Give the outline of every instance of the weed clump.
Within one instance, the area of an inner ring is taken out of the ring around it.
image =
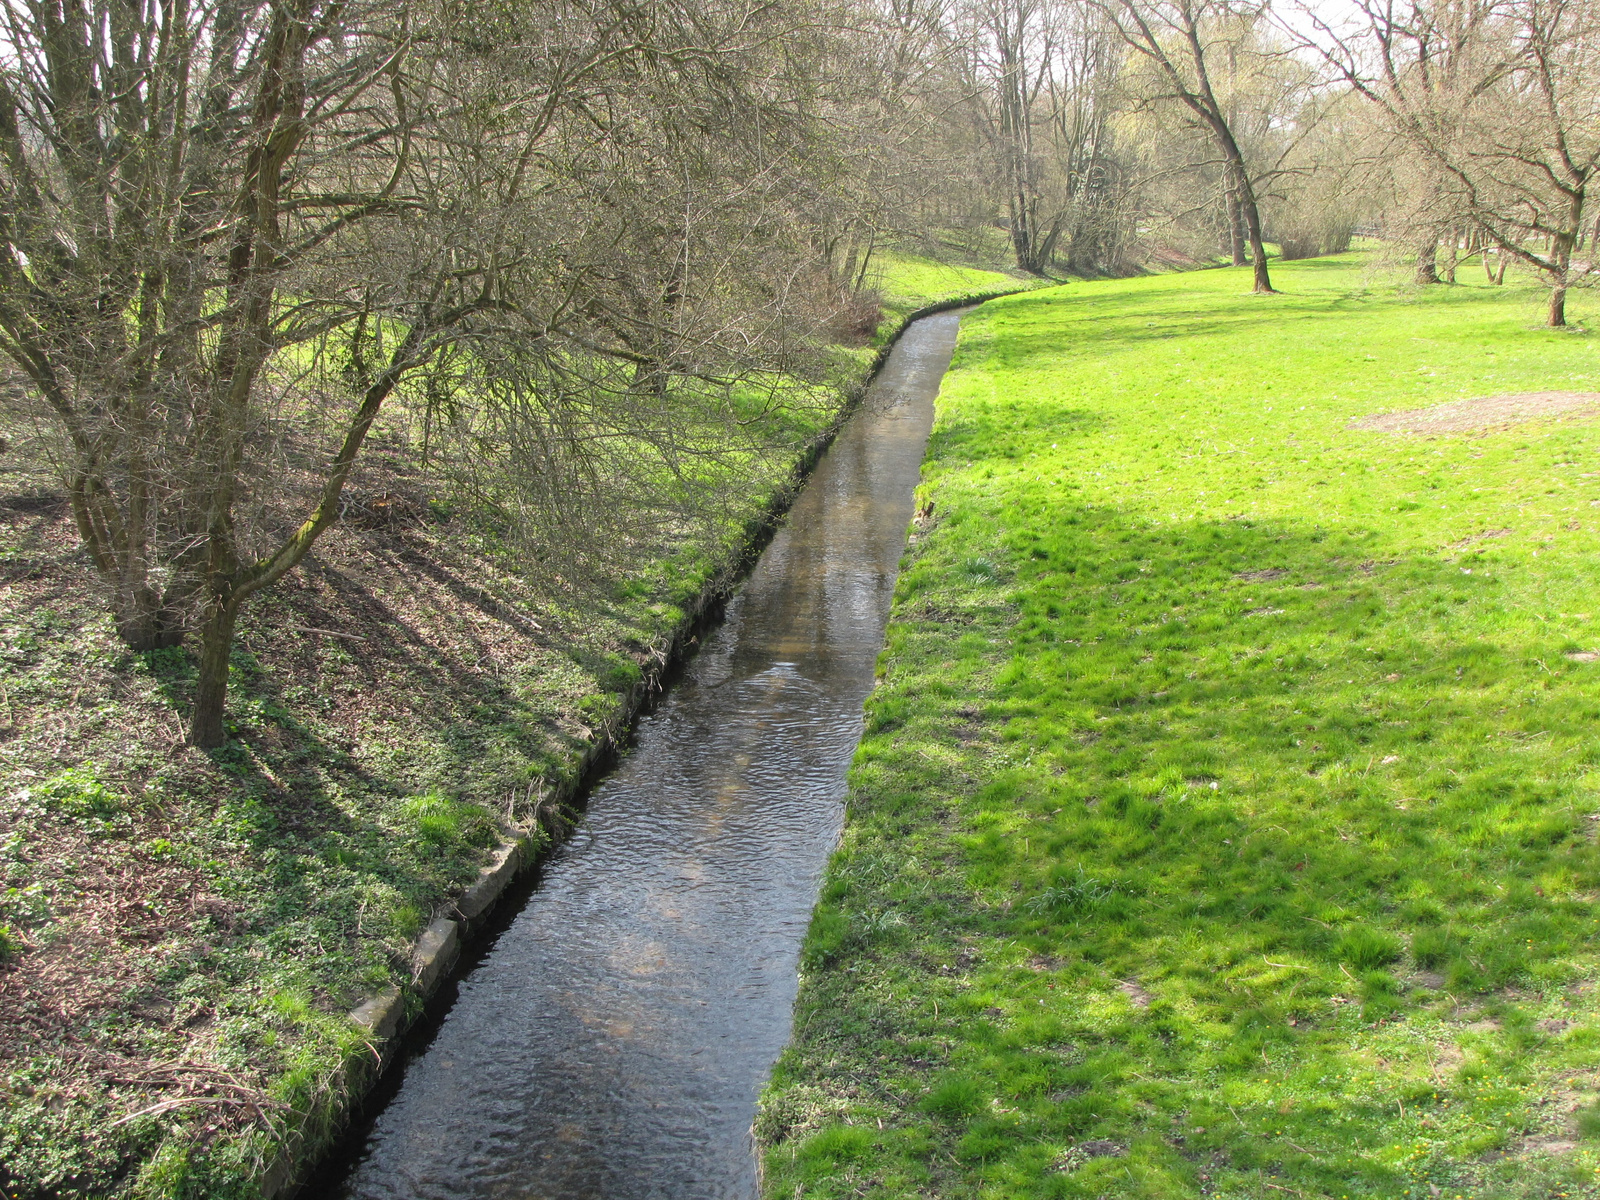
[[[1385,966],[1401,958],[1402,948],[1400,941],[1393,935],[1366,927],[1356,927],[1341,935],[1335,947],[1335,953],[1341,961],[1358,970],[1365,971]]]
[[[1080,864],[1076,869],[1076,873],[1046,887],[1027,901],[1025,907],[1028,912],[1036,914],[1058,914],[1091,910],[1118,893],[1115,885],[1102,882],[1086,874]]]
[[[492,817],[479,805],[449,798],[440,791],[434,790],[406,801],[402,811],[416,838],[438,850],[464,846],[487,846],[495,840],[497,831]]]

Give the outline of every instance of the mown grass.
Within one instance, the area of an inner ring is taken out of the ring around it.
[[[879,251],[868,271],[869,282],[884,294],[887,300],[907,302],[913,307],[945,295],[952,295],[1006,287],[1019,281],[1016,276],[999,270],[954,264],[896,251]]]
[[[892,318],[901,318],[918,308],[944,297],[997,292],[1037,285],[1038,281],[1032,278],[980,267],[958,265],[898,251],[879,251],[874,257],[867,274],[867,284],[880,294],[883,307]]]
[[[1600,664],[1571,656],[1600,647],[1600,454],[1595,421],[1551,418],[1475,435],[1405,436],[1349,429],[1363,415],[1506,391],[1597,388],[1600,348],[1589,334],[1539,329],[1537,293],[1512,287],[1399,288],[1350,257],[1275,265],[1281,297],[1247,296],[1248,274],[1233,269],[1070,286],[990,303],[967,318],[924,468],[924,522],[914,530],[853,776],[848,821],[807,942],[794,1041],[777,1068],[758,1122],[770,1197],[1552,1197],[1596,1194],[1600,1172],[1596,902],[1600,895]]]

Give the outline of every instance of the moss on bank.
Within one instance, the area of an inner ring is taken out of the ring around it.
[[[1539,329],[1535,293],[1471,286],[1418,291],[1388,283],[1354,257],[1274,266],[1282,297],[1248,296],[1248,274],[1229,270],[1070,286],[989,304],[966,320],[929,449],[919,511],[853,776],[847,827],[807,941],[794,1041],[777,1068],[757,1125],[770,1197],[1536,1197],[1596,1194],[1600,1176],[1596,901],[1600,894],[1596,575],[1600,432],[1592,413],[1430,438],[1349,428],[1365,415],[1500,392],[1597,388],[1600,354],[1589,335]]]

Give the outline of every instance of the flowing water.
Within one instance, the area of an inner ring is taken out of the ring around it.
[[[790,1032],[799,950],[825,862],[841,826],[846,770],[861,732],[862,704],[871,687],[937,391],[952,352],[959,316],[948,312],[919,320],[902,336],[860,410],[838,435],[753,572],[678,683],[638,727],[636,747],[593,792],[582,824],[546,865],[537,888],[458,986],[456,999],[425,1046],[413,1048],[398,1087],[322,1194],[344,1198],[546,1200],[751,1199],[758,1189],[750,1129],[759,1090]]]

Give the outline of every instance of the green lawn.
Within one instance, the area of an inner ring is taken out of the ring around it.
[[[879,293],[888,319],[880,329],[879,342],[899,329],[901,320],[912,311],[946,297],[995,293],[1037,286],[1039,281],[1033,277],[1015,275],[996,270],[956,265],[901,252],[881,251],[874,255],[867,274],[867,285]]]
[[[915,307],[945,295],[998,290],[1016,286],[1019,281],[1018,277],[1000,271],[950,264],[923,257],[897,252],[878,252],[868,270],[868,282],[883,294],[887,302],[903,302]]]
[[[1541,295],[1513,287],[1396,288],[1352,257],[1275,265],[1281,297],[1249,296],[1247,271],[1221,270],[1064,287],[993,302],[967,318],[923,472],[925,519],[915,528],[852,782],[849,820],[807,943],[794,1043],[779,1065],[759,1119],[769,1197],[1547,1197],[1595,1195],[1600,1174],[1600,975],[1594,906],[1600,895],[1600,663],[1571,657],[1600,647],[1600,427],[1572,417],[1432,438],[1351,430],[1353,418],[1495,392],[1600,388],[1600,346],[1589,334],[1539,329]]]

